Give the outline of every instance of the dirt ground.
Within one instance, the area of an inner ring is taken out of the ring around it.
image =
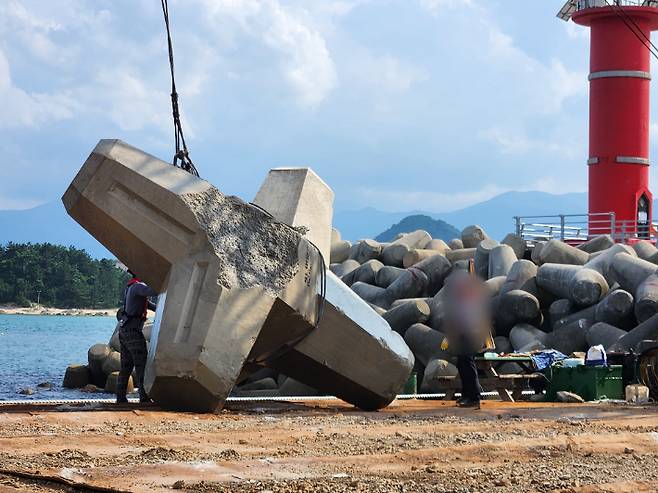
[[[164,412],[157,409],[117,408],[109,405],[48,407],[0,407],[0,493],[11,492],[99,491],[79,486],[104,487],[106,491],[158,492],[175,490],[210,492],[547,492],[658,492],[658,407],[633,407],[622,405],[576,405],[485,402],[481,411],[460,410],[450,401],[397,401],[381,412],[364,413],[335,400],[298,403],[271,403],[257,402],[234,404],[215,416]],[[20,477],[16,472],[31,472],[32,478]]]

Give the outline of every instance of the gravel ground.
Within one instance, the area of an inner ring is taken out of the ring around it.
[[[70,491],[70,487],[13,477],[8,471],[27,471],[125,491],[278,492],[566,492],[658,492],[658,415],[653,407],[642,408],[613,405],[564,405],[486,402],[482,411],[459,410],[451,403],[432,401],[405,401],[375,413],[365,413],[335,402],[321,402],[241,405],[212,416],[162,412],[154,408],[139,410],[106,407],[60,412],[55,408],[0,408],[0,491]]]

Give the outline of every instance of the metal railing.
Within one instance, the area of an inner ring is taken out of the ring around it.
[[[544,241],[555,239],[567,242],[580,243],[599,235],[611,235],[615,242],[627,243],[644,239],[655,240],[658,223],[650,225],[632,220],[617,220],[614,213],[596,213],[592,214],[565,214],[546,216],[515,216],[516,233],[527,241],[531,242]]]
[[[577,0],[576,9],[580,10],[588,8],[604,7],[608,7],[612,5],[627,6],[649,6],[653,7],[658,6],[658,0]]]

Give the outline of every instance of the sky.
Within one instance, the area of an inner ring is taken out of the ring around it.
[[[587,29],[555,18],[564,0],[169,0],[183,123],[192,157],[201,175],[223,191],[251,201],[270,168],[284,166],[310,166],[335,190],[337,211],[370,207],[390,211],[422,210],[440,213],[459,209],[510,190],[560,193],[586,191],[589,39]],[[23,209],[59,198],[99,139],[119,138],[169,162],[174,151],[166,41],[159,0],[0,0],[0,152],[4,165],[0,167],[0,209]],[[658,150],[658,125],[652,123],[652,158]],[[653,82],[652,99],[656,101],[657,84]]]

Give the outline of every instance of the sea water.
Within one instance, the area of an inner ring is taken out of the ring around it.
[[[69,364],[86,364],[88,347],[96,343],[108,343],[117,321],[114,317],[96,316],[86,317],[78,316],[0,315],[0,401],[19,399],[84,399],[108,397],[102,394],[91,394],[69,389],[62,388],[62,382],[66,368]],[[36,392],[33,396],[20,395],[20,389],[30,388]],[[47,382],[55,385],[51,390],[44,388],[37,388],[38,384]]]

